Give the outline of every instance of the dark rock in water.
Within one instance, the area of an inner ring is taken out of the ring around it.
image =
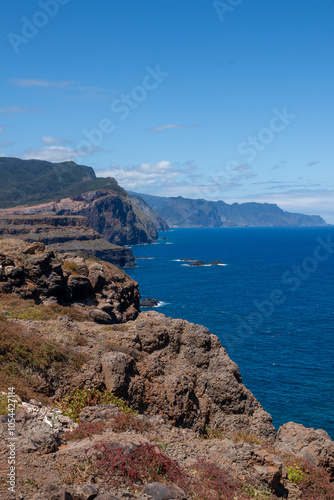
[[[190,261],[189,266],[195,267],[204,266],[205,264],[204,262],[200,260],[196,260],[196,261],[191,262]]]
[[[159,301],[155,299],[149,298],[148,298],[140,301],[140,306],[145,308],[156,307],[159,305]]]
[[[165,236],[161,239],[163,240],[167,240],[167,237]]]
[[[214,266],[217,265],[215,266],[220,265],[223,263],[218,260],[217,260],[211,263],[210,264],[210,265]]]

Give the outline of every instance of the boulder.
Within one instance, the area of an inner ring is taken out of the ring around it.
[[[159,483],[151,483],[146,485],[142,491],[143,494],[149,495],[152,499],[157,500],[187,500],[187,496],[183,490],[178,487],[174,485],[167,485]]]
[[[122,397],[126,395],[131,378],[134,374],[135,368],[135,362],[133,358],[127,354],[115,351],[104,354],[101,359],[102,371],[107,389],[117,396]]]
[[[308,460],[314,464],[325,468],[334,477],[334,443],[326,432],[321,429],[307,428],[300,424],[289,422],[279,428],[275,444],[276,449],[280,452],[297,456]]]

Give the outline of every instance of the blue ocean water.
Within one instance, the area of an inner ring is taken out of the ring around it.
[[[230,356],[239,366],[244,383],[272,416],[276,428],[288,421],[298,422],[306,426],[325,429],[334,440],[334,244],[334,227],[308,228],[252,228],[176,229],[161,234],[158,244],[134,246],[134,256],[150,258],[137,260],[137,268],[129,270],[128,274],[139,282],[142,298],[155,298],[163,303],[156,311],[172,317],[185,319],[208,327],[212,333],[218,336]],[[208,263],[219,259],[225,266],[190,267],[180,259],[199,259]]]

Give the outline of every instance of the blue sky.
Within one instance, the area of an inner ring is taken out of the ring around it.
[[[1,53],[0,102],[0,156],[12,156],[60,161],[71,160],[94,167],[97,175],[112,175],[127,189],[158,195],[199,197],[230,202],[256,201],[277,203],[286,210],[321,215],[334,224],[334,177],[333,172],[334,90],[334,2],[330,0],[101,0],[16,0],[3,6],[0,18]]]

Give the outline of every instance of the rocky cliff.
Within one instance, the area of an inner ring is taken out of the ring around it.
[[[8,209],[0,210],[0,216],[17,215],[35,216],[37,215],[80,216],[85,217],[89,225],[92,229],[100,234],[111,243],[118,245],[137,244],[151,242],[159,236],[152,221],[136,207],[133,207],[128,197],[120,196],[117,192],[110,190],[100,190],[82,194],[72,197],[53,201],[49,203],[25,207],[15,207]]]
[[[52,215],[53,212],[48,212],[47,215],[0,215],[0,236],[10,238],[19,238],[31,243],[37,241],[46,244],[50,248],[62,253],[71,252],[75,251],[90,257],[96,257],[111,263],[119,267],[135,267],[135,263],[132,251],[128,248],[115,245],[109,242],[101,235],[89,226],[86,218],[81,216],[60,216]]]
[[[82,259],[74,254],[61,256],[41,244],[3,239],[0,244],[0,392],[0,442],[7,440],[9,416],[5,415],[8,387],[16,386],[17,402],[15,435],[16,465],[15,498],[41,500],[67,499],[72,500],[158,499],[239,500],[286,498],[290,500],[334,499],[334,489],[330,478],[334,476],[334,444],[325,432],[289,423],[280,428],[277,437],[269,416],[243,384],[238,367],[229,357],[217,338],[204,327],[153,312],[138,313],[139,294],[137,284],[111,264]],[[8,473],[8,448],[0,446],[0,473],[4,479]],[[1,498],[8,498],[8,480],[0,482]]]
[[[37,160],[23,160],[16,158],[0,158],[0,209],[13,209],[4,211],[3,214],[32,214],[53,212],[54,215],[80,215],[86,217],[91,228],[104,236],[109,242],[119,245],[130,245],[151,242],[158,237],[156,228],[148,215],[140,210],[137,205],[132,204],[127,192],[119,186],[116,180],[112,178],[97,178],[92,168],[70,162],[54,163]]]
[[[39,304],[58,304],[74,308],[81,309],[83,313],[100,323],[109,324],[127,321],[131,319],[135,319],[139,311],[139,293],[137,284],[122,271],[113,265],[102,261],[88,260],[71,253],[61,255],[38,242],[32,244],[16,239],[0,239],[0,294],[13,294],[24,299],[30,299]]]
[[[169,227],[166,221],[154,210],[139,196],[132,193],[129,193],[132,203],[136,206],[151,219],[155,226],[158,231],[168,231]]]

